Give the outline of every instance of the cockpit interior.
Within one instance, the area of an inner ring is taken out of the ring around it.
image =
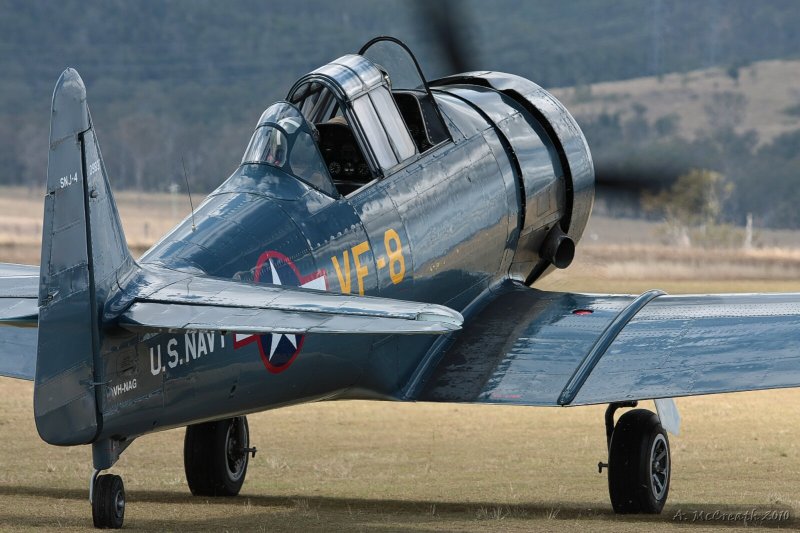
[[[315,127],[318,133],[318,145],[333,183],[339,193],[346,196],[372,180],[374,176],[355,137],[352,129],[342,111],[341,104],[329,88],[317,82],[312,82],[300,88],[293,96],[292,101],[300,109],[307,121]]]
[[[293,101],[299,108],[309,123],[313,123],[319,135],[319,148],[336,189],[343,195],[348,195],[371,181],[376,177],[370,167],[347,119],[342,112],[340,103],[328,88],[318,83],[309,83],[306,92],[302,89],[294,94]],[[448,137],[434,107],[434,103],[427,98],[427,93],[409,90],[391,91],[393,99],[410,134],[417,152],[422,154]]]

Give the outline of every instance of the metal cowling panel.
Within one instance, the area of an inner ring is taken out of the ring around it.
[[[525,108],[536,116],[547,130],[558,150],[561,161],[566,171],[567,212],[562,223],[570,236],[576,243],[582,235],[591,212],[594,195],[594,169],[591,154],[585,138],[576,121],[563,104],[547,91],[535,83],[516,75],[497,72],[475,72],[461,74],[432,82],[432,85],[439,86],[463,83],[483,85],[506,94],[525,106]]]
[[[442,88],[438,94],[448,94],[472,105],[490,123],[507,151],[502,158],[513,166],[520,194],[514,207],[520,214],[515,235],[513,261],[506,270],[513,279],[524,280],[533,272],[541,272],[549,263],[546,258],[541,257],[540,251],[548,231],[568,215],[570,207],[567,200],[565,176],[557,148],[542,123],[542,119],[533,115],[520,103],[513,98],[491,88],[473,84],[453,84]]]

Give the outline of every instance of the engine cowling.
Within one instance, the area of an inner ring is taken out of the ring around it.
[[[533,82],[518,76],[495,72],[478,72],[457,75],[435,81],[432,85],[448,92],[456,92],[480,110],[484,117],[493,123],[497,132],[504,138],[507,153],[515,169],[520,193],[518,197],[520,217],[516,249],[509,270],[512,278],[531,283],[553,268],[566,268],[572,261],[576,244],[582,235],[592,208],[594,193],[594,170],[591,155],[584,136],[573,116],[554,96]]]

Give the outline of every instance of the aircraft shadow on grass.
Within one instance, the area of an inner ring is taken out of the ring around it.
[[[277,496],[243,494],[241,499],[219,498],[206,498],[201,505],[216,506],[249,505],[249,510],[235,516],[225,517],[216,516],[194,519],[162,516],[156,519],[132,519],[130,525],[138,529],[159,529],[188,528],[192,530],[217,528],[228,520],[236,520],[235,527],[268,526],[271,521],[286,526],[286,514],[275,511],[295,510],[313,522],[320,521],[320,513],[335,513],[346,512],[352,516],[352,524],[369,528],[370,516],[385,515],[396,515],[398,525],[424,522],[435,518],[439,522],[450,520],[477,520],[491,523],[507,519],[539,521],[545,519],[553,521],[574,520],[596,521],[601,520],[621,520],[611,509],[581,502],[566,502],[555,505],[549,502],[509,504],[499,501],[467,502],[332,497],[299,495]],[[684,522],[699,525],[752,528],[797,529],[800,523],[789,508],[758,505],[737,507],[720,503],[686,503],[668,506],[661,515],[626,515],[624,522],[648,524],[679,522],[675,517],[681,513]],[[68,488],[29,486],[0,486],[0,497],[27,496],[84,502],[86,497],[84,488]],[[7,521],[21,527],[51,525],[55,519],[61,527],[84,527],[85,523],[80,516],[70,517],[51,517],[40,514],[22,513],[3,517]],[[146,490],[137,490],[133,499],[138,502],[160,504],[198,504],[198,498],[181,492]],[[700,516],[712,516],[716,513],[748,513],[752,516],[764,516],[783,511],[790,512],[787,520],[701,520]],[[381,529],[386,529],[387,523],[381,518]],[[417,526],[416,531],[428,531]],[[438,526],[430,531],[440,531]]]

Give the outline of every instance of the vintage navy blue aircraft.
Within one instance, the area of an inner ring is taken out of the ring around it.
[[[671,469],[667,429],[678,431],[673,396],[800,386],[800,298],[797,294],[672,296],[653,290],[638,296],[542,292],[530,286],[552,269],[568,267],[593,205],[594,173],[589,149],[575,120],[551,94],[524,78],[495,72],[470,72],[427,83],[409,48],[393,38],[376,38],[355,54],[344,56],[298,79],[285,100],[271,106],[262,114],[239,168],[190,216],[136,261],[128,250],[78,72],[68,68],[57,82],[53,99],[41,266],[1,265],[0,320],[6,327],[0,329],[0,374],[34,381],[34,416],[41,439],[59,446],[92,444],[94,469],[89,492],[95,526],[118,528],[124,523],[125,493],[120,476],[103,474],[138,435],[185,425],[185,471],[191,493],[208,497],[238,494],[252,453],[245,414],[301,402],[346,399],[487,403],[550,406],[609,404],[606,415],[609,491],[615,512],[659,513],[667,499]],[[655,398],[658,414],[639,409],[624,413],[615,424],[614,410]]]

